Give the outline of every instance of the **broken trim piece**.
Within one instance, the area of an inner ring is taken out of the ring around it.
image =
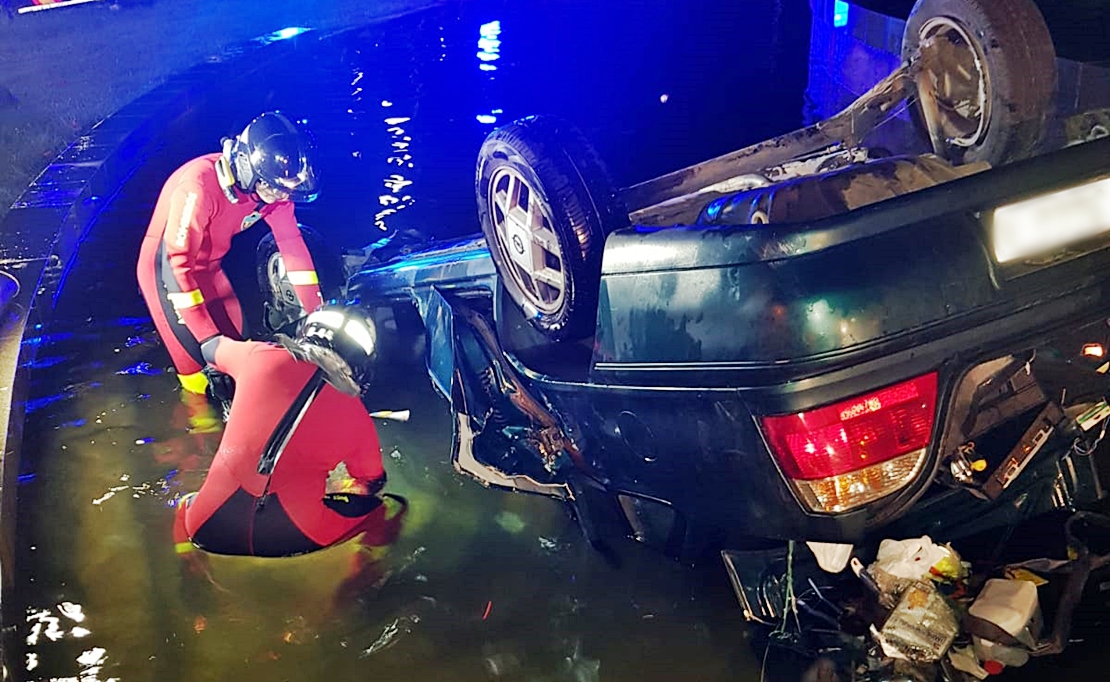
[[[511,475],[479,462],[473,452],[474,432],[470,425],[470,416],[462,411],[455,411],[455,434],[452,458],[452,463],[457,472],[471,476],[487,487],[497,487],[543,495],[563,500],[569,499],[569,490],[565,484],[545,484],[525,475]]]

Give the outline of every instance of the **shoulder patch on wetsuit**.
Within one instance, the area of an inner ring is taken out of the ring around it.
[[[240,231],[246,230],[258,221],[261,217],[261,213],[256,210],[244,217],[241,224]]]

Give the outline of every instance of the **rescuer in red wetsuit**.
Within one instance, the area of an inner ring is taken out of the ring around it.
[[[322,303],[316,270],[297,224],[293,203],[312,201],[316,195],[312,138],[305,130],[279,112],[267,112],[254,119],[235,140],[225,139],[222,152],[197,157],[177,169],[163,186],[141,248],[137,269],[140,288],[158,331],[166,345],[184,388],[203,395],[208,382],[201,370],[207,365],[202,346],[220,336],[243,339],[243,312],[227,276],[220,267],[234,236],[260,220],[265,220],[282,255],[290,282],[305,311],[312,311]]]
[[[367,533],[375,544],[385,544],[395,533],[404,505],[394,496],[387,504],[378,494],[386,479],[374,422],[357,396],[362,373],[357,364],[340,358],[332,351],[336,337],[341,337],[368,361],[374,346],[373,324],[325,307],[307,316],[298,341],[284,339],[288,348],[261,342],[220,339],[215,352],[215,367],[236,379],[236,390],[223,438],[200,491],[178,504],[175,540],[179,553],[187,553],[193,544],[214,554],[285,556],[307,553]],[[313,347],[313,340],[324,342],[327,348]]]

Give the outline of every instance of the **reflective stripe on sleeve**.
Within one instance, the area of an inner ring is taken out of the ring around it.
[[[176,554],[185,554],[193,552],[196,548],[194,544],[190,542],[186,541],[187,542],[181,542],[175,543],[174,548]]]
[[[312,270],[307,271],[288,271],[287,276],[290,284],[295,286],[310,285],[319,285],[317,273]]]
[[[167,293],[167,296],[174,308],[178,310],[197,306],[204,303],[204,299],[203,295],[199,289],[186,292],[172,293],[174,292]]]

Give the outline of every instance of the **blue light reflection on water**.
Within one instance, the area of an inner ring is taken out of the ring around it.
[[[66,400],[75,396],[93,389],[98,388],[102,385],[100,381],[92,381],[76,386],[71,386],[58,393],[43,397],[27,400],[24,406],[25,413],[30,414],[50,405]],[[98,363],[91,363],[88,367],[92,369],[100,365]]]
[[[26,414],[31,414],[43,408],[66,399],[68,395],[63,393],[53,395],[29,400],[25,403],[24,410]]]
[[[22,367],[33,369],[42,369],[55,366],[72,359],[64,356],[52,356],[50,357],[40,358],[24,363]]]
[[[267,44],[290,39],[307,32],[312,29],[300,27],[286,27],[256,39],[256,43]]]
[[[39,346],[50,343],[66,340],[73,337],[73,333],[69,332],[62,332],[60,333],[42,335],[24,338],[21,344],[32,346]]]

